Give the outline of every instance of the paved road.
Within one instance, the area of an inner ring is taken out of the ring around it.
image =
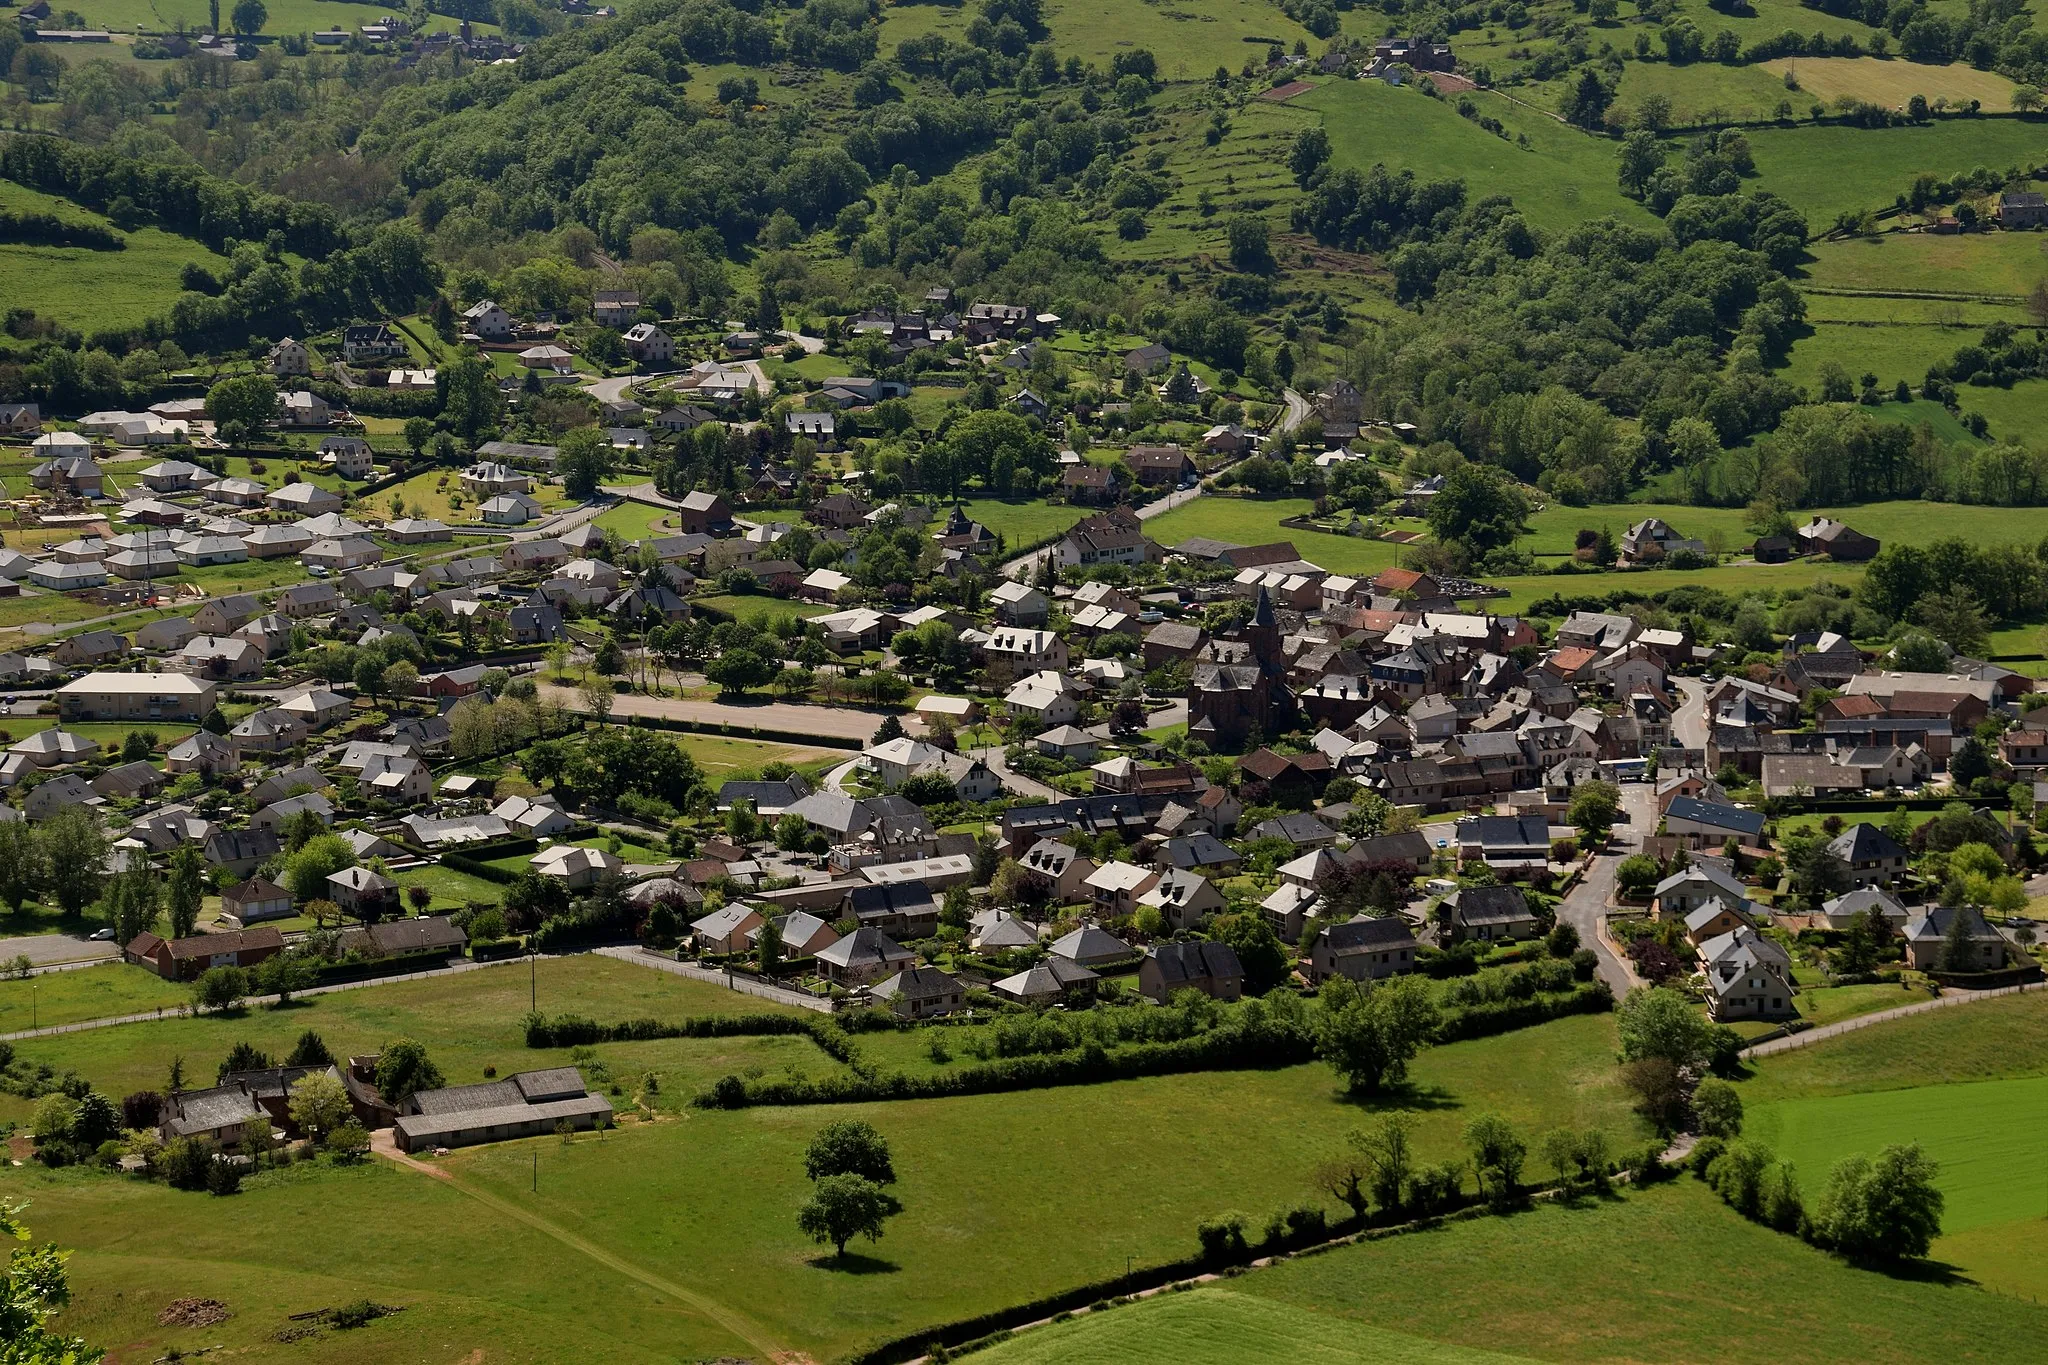
[[[1673,678],[1683,700],[1673,715],[1673,736],[1680,747],[1704,749],[1707,735],[1705,704],[1706,684],[1701,680],[1685,677]]]
[[[1655,828],[1654,790],[1649,783],[1631,782],[1619,784],[1630,823],[1618,828],[1611,837],[1609,851],[1595,858],[1584,876],[1560,905],[1560,918],[1577,929],[1583,946],[1591,947],[1599,957],[1599,974],[1619,998],[1641,983],[1630,966],[1603,941],[1600,928],[1615,894],[1615,872],[1621,860],[1640,849],[1642,836]]]
[[[104,961],[118,956],[119,949],[112,942],[96,941],[63,933],[54,933],[0,939],[0,962],[11,962],[24,955],[38,967],[60,964],[83,964]]]
[[[1313,408],[1307,399],[1290,387],[1282,391],[1286,409],[1276,429],[1283,431],[1292,431],[1311,415]]]
[[[762,701],[740,703],[621,694],[616,697],[612,713],[615,718],[643,716],[705,724],[760,728],[867,742],[881,723],[884,714],[852,708]],[[541,690],[547,698],[573,711],[587,712],[579,690],[546,683]],[[900,716],[907,733],[921,733],[922,725],[912,713]]]

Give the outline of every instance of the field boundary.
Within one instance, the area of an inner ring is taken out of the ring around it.
[[[1787,1036],[1753,1043],[1741,1049],[1741,1055],[1748,1057],[1766,1056],[1794,1050],[1865,1027],[1930,1011],[2048,988],[2048,983],[2036,982],[1942,996],[1806,1030]]]

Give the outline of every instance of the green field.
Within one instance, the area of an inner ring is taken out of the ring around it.
[[[1810,100],[1796,91],[1787,91],[1779,78],[1754,65],[1725,65],[1709,61],[1680,65],[1636,61],[1625,64],[1616,95],[1616,104],[1625,111],[1635,111],[1647,96],[1660,95],[1671,102],[1670,122],[1676,126],[1733,120],[1755,121],[1773,117],[1779,103],[1790,100],[1796,115],[1804,118]]]
[[[1272,1362],[1276,1365],[1486,1365],[1530,1359],[1447,1345],[1278,1302],[1233,1288],[1206,1286],[1192,1292],[1162,1294],[1134,1305],[1031,1331],[974,1356],[977,1365],[1235,1365],[1240,1362]]]
[[[1929,102],[1944,98],[1954,105],[1977,99],[1985,112],[2008,113],[2015,84],[2005,77],[1960,63],[1933,65],[1871,57],[1777,58],[1758,65],[1793,103],[1795,112],[1802,116],[1816,99],[1832,108],[1842,99],[1853,99],[1893,109],[1904,109],[1914,95],[1924,96]],[[1789,71],[1797,81],[1799,90],[1784,90],[1782,78]]]
[[[1005,499],[980,498],[962,502],[968,517],[1001,537],[1009,549],[1038,542],[1060,534],[1087,514],[1087,509],[1038,501],[1016,501]]]
[[[1621,195],[1616,183],[1614,146],[1485,91],[1471,95],[1480,110],[1531,141],[1527,150],[1459,116],[1452,103],[1374,81],[1329,81],[1288,104],[1319,112],[1329,133],[1335,165],[1365,169],[1382,162],[1392,169],[1412,168],[1420,178],[1463,177],[1472,199],[1505,192],[1535,226],[1559,230],[1586,218],[1609,214],[1644,225],[1652,220],[1646,209]]]
[[[603,512],[594,521],[600,529],[625,541],[634,541],[663,534],[661,523],[669,513],[664,509],[626,499]]]
[[[1339,575],[1373,574],[1398,562],[1400,547],[1390,542],[1279,525],[1281,519],[1311,513],[1314,504],[1308,499],[1251,499],[1205,496],[1145,522],[1146,534],[1166,549],[1190,538],[1208,538],[1250,546],[1286,540],[1294,544],[1301,557]]]
[[[77,1327],[98,1339],[194,1349],[210,1340],[260,1344],[285,1315],[332,1301],[339,1282],[409,1310],[364,1339],[388,1358],[560,1359],[575,1335],[522,1338],[519,1326],[603,1300],[608,1348],[586,1358],[633,1361],[805,1350],[821,1361],[917,1326],[1002,1306],[1191,1251],[1198,1219],[1234,1206],[1263,1214],[1312,1196],[1309,1173],[1378,1107],[1347,1099],[1326,1067],[1316,1065],[951,1099],[834,1107],[829,1117],[868,1118],[892,1140],[906,1213],[841,1269],[798,1236],[791,1216],[804,1188],[800,1149],[826,1116],[815,1110],[767,1108],[728,1113],[692,1109],[568,1147],[550,1140],[468,1149],[436,1164],[494,1201],[477,1207],[416,1172],[332,1173],[323,1168],[257,1180],[238,1201],[207,1200],[117,1180],[18,1170],[0,1179],[36,1203],[35,1219],[76,1247]],[[82,1069],[112,1093],[158,1083],[172,1055],[209,1068],[236,1038],[282,1049],[301,1027],[318,1027],[336,1051],[373,1045],[404,1031],[421,1038],[453,1082],[566,1060],[517,1046],[517,1018],[526,1008],[526,974],[515,965],[459,978],[341,993],[285,1013],[131,1026],[46,1040],[24,1056]],[[1645,1138],[1615,1078],[1612,1016],[1582,1016],[1492,1039],[1428,1050],[1414,1063],[1409,1091],[1388,1101],[1415,1111],[1420,1152],[1431,1161],[1453,1154],[1470,1113],[1497,1109],[1531,1135],[1560,1124],[1603,1127],[1618,1148]],[[540,1006],[612,1018],[765,1008],[762,1003],[625,964],[580,958],[541,963]],[[594,1054],[629,1085],[644,1068],[660,1073],[663,1108],[680,1103],[717,1068],[821,1071],[836,1066],[800,1039],[740,1039],[601,1045]],[[167,1333],[152,1323],[165,1298],[208,1293],[234,1305],[236,1320],[221,1333]],[[602,1246],[606,1270],[540,1236],[519,1214]],[[290,1230],[332,1220],[337,1199],[347,1201],[349,1232],[302,1238]],[[681,1281],[688,1294],[642,1294],[649,1275]],[[273,1229],[259,1264],[246,1255],[256,1227]]]
[[[24,980],[11,978],[0,980],[0,1034],[146,1011],[161,1007],[174,1007],[191,1002],[189,987],[165,981],[140,967],[118,962],[74,970],[44,974]]]
[[[167,33],[179,27],[202,29],[209,21],[208,5],[197,0],[79,0],[68,7],[83,15],[91,26]],[[352,31],[391,12],[390,8],[347,0],[265,0],[268,16],[262,32],[267,38],[339,27]],[[452,30],[459,26],[459,20],[431,13],[423,27],[428,31]],[[496,32],[494,25],[478,25],[481,30]]]
[[[26,307],[81,331],[134,326],[168,310],[181,290],[180,271],[186,263],[197,262],[218,273],[228,262],[201,243],[151,226],[124,232],[128,246],[119,252],[13,243],[0,244],[0,278],[6,279],[5,299],[8,307]],[[16,212],[50,212],[68,221],[111,226],[104,217],[74,203],[0,180],[0,209]]]
[[[739,595],[720,594],[692,599],[695,605],[724,613],[736,620],[760,625],[771,624],[785,618],[804,620],[833,613],[837,608],[831,605],[799,601],[760,594]]]
[[[1667,1186],[1572,1208],[1547,1207],[1512,1219],[1482,1218],[1430,1234],[1398,1237],[1291,1262],[1232,1282],[1232,1291],[1269,1298],[1295,1309],[1403,1332],[1421,1331],[1462,1346],[1512,1349],[1541,1359],[1632,1361],[1766,1360],[1904,1362],[2048,1354],[2048,1309],[1934,1277],[1890,1276],[1857,1269],[1778,1232],[1744,1220],[1689,1176]],[[1460,1286],[1454,1308],[1445,1305],[1446,1286]]]
[[[2005,117],[1942,120],[1922,125],[1873,130],[1834,125],[1747,129],[1760,176],[1748,186],[1777,194],[1805,214],[1814,233],[1824,231],[1841,212],[1885,208],[1923,172],[1945,177],[1976,166],[2033,165],[2048,151],[2048,127],[2035,120]],[[1800,31],[1809,33],[1820,15],[1801,9]]]
[[[2048,237],[2028,232],[1941,235],[1921,233],[1890,233],[1876,237],[1814,243],[1805,272],[1807,284],[1819,288],[2024,297],[2048,275]]]
[[[1841,1158],[1856,1153],[1873,1154],[1887,1143],[1918,1142],[1941,1164],[1940,1185],[1946,1197],[1944,1232],[1963,1232],[1996,1223],[2048,1216],[2048,1191],[2039,1180],[2014,1178],[2039,1152],[2041,1118],[2048,1110],[2048,1076],[1783,1101],[1758,1107],[1749,1114],[1744,1132],[1765,1142],[1800,1171],[1808,1194],[1817,1196],[1827,1173]]]
[[[1746,1103],[1757,1108],[1776,1102],[2048,1075],[2048,993],[2030,992],[2024,995],[1976,1002],[1899,1019],[1759,1060],[1756,1075],[1741,1086]]]
[[[1182,80],[1207,78],[1220,64],[1235,72],[1249,59],[1263,65],[1269,41],[1291,49],[1296,41],[1319,42],[1297,23],[1257,0],[1183,0],[1142,10],[1086,4],[1078,0],[1048,0],[1043,13],[1063,58],[1071,53],[1106,69],[1114,55],[1141,45],[1155,53],[1161,79]],[[892,54],[902,40],[937,32],[960,42],[973,10],[961,5],[897,2],[882,10],[881,51]]]

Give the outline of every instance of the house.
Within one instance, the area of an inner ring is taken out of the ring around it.
[[[771,921],[779,932],[786,958],[814,957],[841,937],[830,923],[807,911],[796,911]],[[759,928],[747,934],[749,949],[758,944]]]
[[[209,866],[227,871],[238,877],[250,876],[259,864],[277,855],[283,846],[276,834],[269,829],[253,828],[240,831],[217,831],[204,842],[203,855]]]
[[[851,887],[844,896],[842,918],[851,919],[861,926],[876,929],[893,936],[924,939],[937,931],[940,904],[929,884],[917,879]]]
[[[1537,937],[1538,921],[1522,889],[1514,886],[1486,886],[1482,887],[1462,887],[1443,898],[1442,907],[1447,914],[1449,942],[1474,941],[1487,944]]]
[[[1140,564],[1161,558],[1159,547],[1144,535],[1141,522],[1129,508],[1114,508],[1082,519],[1053,547],[1052,555],[1062,568],[1087,567],[1099,564]]]
[[[1321,928],[1310,948],[1308,972],[1311,982],[1318,985],[1334,976],[1343,976],[1355,982],[1371,981],[1414,971],[1417,942],[1405,921],[1398,916],[1375,918],[1360,915],[1346,922]]]
[[[1907,965],[1920,971],[1984,972],[2001,970],[2007,963],[2009,944],[2003,935],[1986,921],[1981,911],[1973,907],[1928,906],[1910,919],[1903,930]],[[1953,961],[1946,945],[1957,916],[1962,917],[1964,942],[1960,949],[1961,962]]]
[[[166,754],[165,771],[175,774],[190,772],[206,773],[233,773],[239,771],[240,759],[234,747],[226,740],[205,730],[199,730],[170,749]]]
[[[720,494],[694,489],[682,498],[674,511],[682,534],[714,535],[731,530],[732,516],[729,506]]]
[[[1177,444],[1132,446],[1124,459],[1137,483],[1149,487],[1173,487],[1193,478],[1196,472],[1193,459]]]
[[[1740,907],[1715,898],[1707,901],[1684,918],[1686,940],[1696,947],[1709,940],[1745,927],[1754,927],[1751,919]]]
[[[305,390],[280,393],[278,405],[280,424],[290,427],[325,427],[332,423],[332,410],[329,404],[318,395]]]
[[[198,1139],[226,1152],[240,1152],[253,1119],[267,1135],[280,1133],[293,1140],[303,1135],[290,1113],[290,1089],[308,1076],[322,1073],[339,1080],[339,1073],[332,1065],[274,1067],[256,1071],[229,1072],[220,1077],[220,1084],[200,1089],[177,1090],[166,1095],[155,1133],[166,1142],[179,1138]]]
[[[397,1116],[391,1124],[394,1145],[403,1153],[549,1135],[565,1128],[582,1130],[611,1125],[613,1109],[609,1099],[589,1092],[578,1069],[568,1067],[516,1074],[506,1079],[416,1093],[406,1104],[408,1112]]]
[[[1051,957],[1022,972],[996,981],[990,988],[1004,997],[1024,1004],[1042,1006],[1066,1000],[1085,1002],[1093,999],[1099,978],[1098,974],[1087,968],[1063,958]]]
[[[51,660],[66,668],[92,668],[119,660],[129,652],[128,638],[110,630],[96,628],[62,640],[51,653]]]
[[[1456,832],[1460,861],[1480,860],[1501,875],[1539,874],[1547,868],[1550,855],[1549,824],[1544,817],[1537,815],[1481,816],[1457,821]]]
[[[135,648],[142,653],[161,654],[178,649],[198,632],[192,618],[164,617],[148,623],[137,630],[134,637]]]
[[[844,985],[860,985],[880,980],[903,970],[915,962],[915,955],[877,928],[861,927],[821,949],[814,955],[820,971],[828,980]]]
[[[292,898],[288,891],[261,877],[254,877],[226,888],[221,893],[221,919],[238,927],[245,927],[265,920],[291,917],[294,913]]]
[[[95,672],[74,680],[55,692],[61,718],[76,721],[177,720],[202,721],[214,708],[217,684],[182,673]]]
[[[468,942],[467,934],[446,915],[386,919],[379,922],[345,929],[338,935],[338,944],[344,951],[375,959],[418,959],[424,963],[443,962],[462,953]]]
[[[2048,226],[2048,197],[2037,191],[2003,191],[1995,211],[2001,227],[2010,230],[2036,228]]]
[[[383,535],[396,543],[408,545],[452,540],[452,531],[444,522],[430,518],[403,518],[387,523],[383,529]]]
[[[1857,888],[1893,886],[1905,875],[1910,854],[1907,849],[1874,824],[1857,822],[1827,843],[1827,851],[1847,867],[1851,884]]]
[[[1744,845],[1754,845],[1761,839],[1766,819],[1761,812],[1681,796],[1671,802],[1665,813],[1665,831],[1686,841],[1687,848],[1718,847],[1731,838]]]
[[[271,509],[303,517],[310,517],[328,513],[339,513],[346,501],[339,495],[315,484],[300,482],[287,484],[265,495],[264,501]]]
[[[594,885],[608,875],[621,873],[625,867],[622,860],[602,849],[583,848],[572,844],[557,844],[544,849],[529,861],[535,872],[562,880],[572,891]]]
[[[511,828],[528,837],[545,838],[559,835],[574,827],[575,821],[550,797],[534,799],[521,796],[510,796],[497,804],[490,812]]]
[[[83,777],[73,772],[41,781],[23,801],[22,812],[30,821],[41,821],[49,818],[65,807],[98,803],[102,798]]]
[[[631,325],[622,336],[627,350],[634,360],[643,364],[668,364],[674,357],[674,341],[668,334],[653,322],[642,322]]]
[[[1829,899],[1820,907],[1819,916],[1829,930],[1846,931],[1874,910],[1892,927],[1901,928],[1914,916],[1899,900],[1887,891],[1875,888],[1860,888]]]
[[[900,1018],[913,1020],[948,1015],[961,1008],[964,1002],[964,990],[957,980],[934,967],[913,964],[871,986],[870,994]]]
[[[276,928],[264,927],[166,940],[146,931],[125,945],[124,960],[142,965],[167,980],[192,980],[214,967],[229,966],[246,968],[256,966],[283,951],[285,944]]]
[[[397,883],[364,866],[354,866],[329,875],[326,880],[328,898],[347,915],[368,921],[396,913],[399,908],[399,888]]]
[[[250,641],[232,636],[199,635],[187,642],[175,657],[176,667],[197,676],[218,681],[240,680],[261,677],[264,665],[264,651]]]
[[[1139,992],[1157,1003],[1166,1003],[1175,992],[1194,989],[1221,1001],[1236,1001],[1243,993],[1244,971],[1234,950],[1227,944],[1211,941],[1157,944],[1148,948],[1139,966]]]
[[[9,402],[0,404],[0,434],[19,436],[26,435],[33,436],[41,431],[41,419],[39,405],[34,403]]]
[[[522,493],[508,493],[492,497],[481,503],[478,509],[479,519],[486,523],[497,525],[522,525],[541,516],[544,509],[534,498]]]
[[[1156,881],[1136,899],[1138,908],[1156,908],[1175,932],[1191,929],[1207,916],[1223,913],[1227,906],[1221,892],[1208,878],[1188,869],[1170,868],[1160,872]]]
[[[715,955],[728,955],[749,951],[750,937],[765,922],[757,910],[743,902],[736,902],[691,923],[691,931],[700,952]]]
[[[271,801],[253,814],[250,820],[251,829],[264,829],[282,836],[295,818],[304,813],[311,812],[323,826],[331,827],[335,814],[334,804],[317,789]]]
[[[464,324],[470,333],[483,340],[501,340],[510,337],[513,331],[513,320],[509,314],[492,300],[486,299],[464,309],[461,315]]]
[[[1048,949],[1050,955],[1091,969],[1105,967],[1129,961],[1133,954],[1131,946],[1115,936],[1093,925],[1083,925],[1053,942]]]
[[[1845,523],[1816,515],[1809,523],[1796,529],[1794,536],[1803,553],[1827,555],[1834,560],[1843,562],[1866,561],[1874,557],[1880,548],[1880,541],[1854,530]]]
[[[1721,1022],[1737,1019],[1782,1019],[1796,1017],[1790,956],[1782,946],[1747,925],[1701,943],[1698,951],[1711,1017]]]
[[[1684,919],[1706,904],[1717,901],[1740,910],[1746,910],[1749,904],[1746,888],[1721,859],[1699,859],[1659,881],[1653,891],[1653,906],[1656,917],[1661,920]]]
[[[1682,552],[1704,557],[1708,549],[1700,540],[1684,538],[1660,518],[1648,518],[1629,527],[1618,546],[1620,561],[1629,567],[1660,563],[1673,554]]]
[[[836,441],[836,420],[834,414],[829,412],[792,411],[785,414],[784,426],[786,434],[794,438],[810,440],[822,447],[831,447]]]
[[[1073,846],[1046,837],[1035,842],[1018,861],[1021,878],[1051,904],[1067,904],[1093,899],[1093,889],[1088,883],[1099,867],[1091,859],[1081,856]]]
[[[641,299],[635,290],[599,290],[595,292],[592,312],[593,320],[602,326],[616,330],[623,330],[633,325],[641,307]]]
[[[1036,630],[1045,626],[1050,616],[1050,601],[1044,593],[1024,583],[1013,580],[1005,580],[990,590],[989,599],[996,620],[1004,625]]]

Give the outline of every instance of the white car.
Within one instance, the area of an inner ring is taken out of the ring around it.
[[[89,937],[89,941],[101,942],[112,941],[115,937],[115,929],[110,926],[94,931]]]

